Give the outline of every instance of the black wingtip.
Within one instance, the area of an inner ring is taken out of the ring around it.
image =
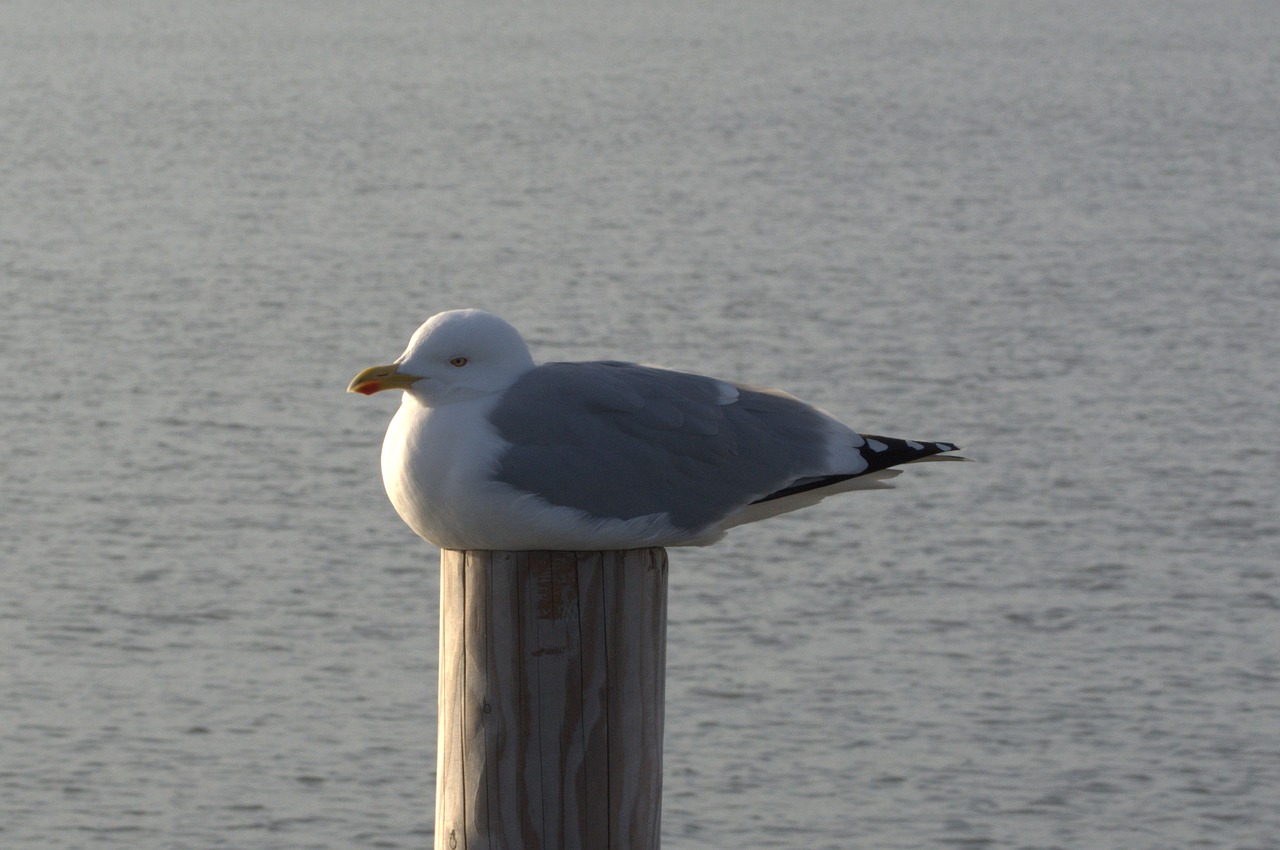
[[[834,475],[813,479],[780,490],[756,501],[765,502],[807,491],[823,488],[889,468],[917,461],[928,460],[947,460],[966,461],[964,457],[944,454],[960,450],[958,445],[951,443],[907,440],[871,435],[862,435],[865,441],[859,450],[868,467],[858,473]]]
[[[860,474],[864,474],[960,450],[955,443],[908,440],[867,434],[863,435],[865,442],[859,451],[869,467]]]

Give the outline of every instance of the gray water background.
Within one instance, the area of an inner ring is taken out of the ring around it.
[[[0,427],[3,500],[0,529],[0,846],[8,848],[424,848],[432,842],[437,608],[437,555],[397,520],[377,480],[378,442],[397,400],[343,395],[354,371],[393,358],[421,319],[443,308],[484,306],[517,323],[542,359],[630,358],[785,388],[867,431],[960,442],[979,463],[911,470],[893,492],[852,495],[736,532],[716,548],[672,551],[664,824],[666,848],[1274,848],[1280,845],[1280,441],[1280,5],[1265,3],[655,2],[635,5],[17,0],[0,5]]]

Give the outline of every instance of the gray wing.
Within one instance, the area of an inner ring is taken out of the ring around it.
[[[495,478],[522,491],[535,493],[554,504],[578,509],[594,517],[626,519],[665,512],[675,526],[690,530],[702,529],[749,504],[805,478],[833,472],[823,468],[831,426],[827,417],[795,399],[736,386],[737,398],[725,404],[725,383],[707,377],[618,362],[547,363],[525,374],[506,392],[488,418],[510,447],[501,457]]]

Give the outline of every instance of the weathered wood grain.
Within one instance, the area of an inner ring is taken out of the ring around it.
[[[436,823],[441,824],[442,801],[455,798],[463,791],[461,781],[463,777],[461,727],[464,706],[462,688],[444,687],[444,670],[460,671],[463,647],[463,635],[456,630],[446,626],[444,618],[447,603],[451,609],[466,598],[464,588],[465,575],[463,571],[454,570],[441,573],[441,624],[439,642],[441,684],[438,693],[439,730],[437,748],[437,796]],[[459,825],[450,824],[448,834],[436,836],[436,847],[458,847]]]
[[[667,558],[662,548],[608,552],[441,552],[440,702],[435,844],[437,850],[654,850],[659,846],[665,665]]]

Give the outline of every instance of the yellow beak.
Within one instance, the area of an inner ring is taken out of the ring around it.
[[[421,377],[400,372],[398,364],[387,364],[368,368],[356,375],[349,384],[347,391],[361,394],[370,395],[383,390],[394,389],[407,389]]]

